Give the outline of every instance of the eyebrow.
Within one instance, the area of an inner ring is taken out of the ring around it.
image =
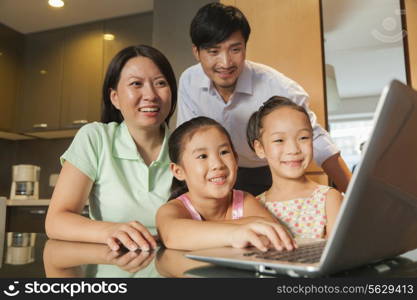
[[[192,155],[193,154],[197,152],[201,152],[207,150],[207,148],[205,147],[200,147],[202,148],[197,148],[192,151]],[[230,146],[230,143],[226,142],[227,143],[224,143],[218,146],[218,148],[227,147],[225,146]]]
[[[219,49],[220,47],[217,43],[216,45],[205,47],[207,48],[202,48],[205,49],[211,49],[216,48],[214,49]],[[232,44],[228,47],[233,47],[243,45],[243,42],[237,42]]]
[[[303,129],[298,130],[298,132],[304,131],[313,132],[312,129],[307,128],[303,128]],[[286,134],[286,132],[282,132],[276,131],[277,132],[272,132],[271,135],[280,134]]]

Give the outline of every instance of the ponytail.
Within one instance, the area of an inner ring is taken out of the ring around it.
[[[179,180],[175,177],[173,177],[171,186],[170,191],[171,193],[168,201],[174,199],[178,198],[181,195],[188,192],[188,188],[185,181],[181,181]]]

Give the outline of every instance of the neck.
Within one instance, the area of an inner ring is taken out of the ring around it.
[[[301,193],[306,190],[311,183],[311,181],[304,175],[298,178],[292,179],[288,178],[284,178],[273,174],[273,183],[271,187],[268,192],[269,194],[278,195],[282,195],[286,197],[293,195],[297,195]]]
[[[192,203],[195,208],[206,221],[216,221],[225,220],[229,209],[232,205],[232,190],[224,199],[210,198],[205,198],[195,194],[189,191],[189,197]]]
[[[221,87],[219,87],[215,85],[215,87],[219,94],[225,102],[228,102],[233,94],[235,87],[235,85],[231,87],[225,87],[227,88]]]
[[[136,145],[137,149],[144,161],[146,165],[150,165],[151,162],[157,159],[163,142],[164,136],[164,127],[160,126],[148,128],[144,128],[138,129],[127,125],[129,132],[133,139]]]

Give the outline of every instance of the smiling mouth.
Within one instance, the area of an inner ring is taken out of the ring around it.
[[[160,108],[158,107],[142,107],[144,108],[139,108],[138,111],[143,112],[159,112],[160,110]]]
[[[293,160],[289,161],[281,161],[281,163],[287,166],[292,167],[298,167],[302,164],[303,160]]]
[[[232,75],[233,75],[233,74],[236,70],[236,68],[231,68],[233,69],[221,70],[215,70],[216,73],[219,74],[220,77],[228,77]]]
[[[226,181],[226,176],[218,176],[220,177],[216,177],[209,179],[209,181],[215,184],[224,184]]]

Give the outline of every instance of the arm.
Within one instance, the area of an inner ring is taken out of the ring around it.
[[[179,201],[173,200],[159,208],[156,218],[156,222],[161,239],[167,248],[183,250],[191,250],[227,246],[241,248],[252,245],[263,251],[267,250],[265,239],[273,244],[274,247],[281,250],[283,246],[289,250],[293,249],[291,241],[288,237],[284,229],[275,222],[260,221],[243,224],[238,224],[235,222],[200,221],[192,220],[189,214]]]
[[[155,252],[142,251],[138,252],[129,252],[111,251],[106,245],[100,244],[72,242],[52,240],[48,240],[45,246],[43,255],[45,270],[47,277],[85,277],[85,274],[82,275],[80,266],[90,264],[108,264],[115,265],[131,273],[134,273],[141,269],[145,268],[151,262],[155,255]]]
[[[323,169],[330,178],[341,192],[346,192],[349,182],[351,178],[352,174],[349,169],[342,157],[338,153],[326,159],[322,165]]]
[[[121,223],[117,223],[92,220],[81,215],[80,214],[87,200],[93,184],[92,180],[69,162],[65,162],[62,169],[56,186],[54,190],[45,223],[46,232],[49,238],[74,241],[101,243],[107,243],[114,250],[118,250],[120,242],[132,251],[138,248],[145,249],[151,247],[156,248],[156,242],[144,226],[137,222]]]
[[[341,204],[343,198],[339,191],[338,191],[334,189],[330,189],[327,193],[325,206],[327,222],[326,227],[326,238],[328,238],[332,232]]]

